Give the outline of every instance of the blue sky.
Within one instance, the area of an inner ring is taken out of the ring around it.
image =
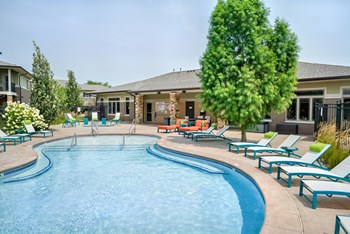
[[[209,25],[209,17],[216,4],[217,0],[151,0],[138,1],[106,0],[101,1],[89,0],[62,0],[58,1],[36,0],[12,0],[1,2],[0,37],[0,60],[20,65],[30,71],[32,66],[33,40],[38,44],[50,63],[56,79],[67,79],[67,70],[73,70],[79,83],[84,83],[88,80],[107,82],[113,85],[117,85],[148,78],[176,70],[199,69],[199,59],[206,47],[206,38]],[[277,17],[285,18],[289,23],[291,28],[298,36],[301,49],[299,56],[299,61],[350,66],[350,0],[263,0],[270,11],[270,21]]]

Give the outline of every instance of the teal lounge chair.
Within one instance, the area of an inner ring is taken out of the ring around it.
[[[297,164],[298,165],[311,165],[317,161],[331,146],[330,144],[323,144],[324,145],[322,149],[319,148],[323,146],[317,146],[319,150],[315,150],[319,152],[315,152],[314,149],[315,148],[313,145],[321,144],[323,143],[318,143],[311,145],[309,151],[305,153],[302,157],[298,158],[289,157],[281,156],[268,156],[260,157],[259,159],[258,168],[262,168],[268,170],[271,175],[272,171],[272,166],[275,164],[279,165],[284,164],[293,165]],[[263,166],[262,167],[262,163],[268,164],[269,166],[268,168]]]
[[[25,128],[28,134],[32,135],[39,134],[43,135],[44,137],[45,138],[47,134],[51,134],[52,138],[53,136],[53,131],[49,130],[43,130],[35,131],[34,127],[33,126],[30,121],[26,120],[25,119],[24,124]]]
[[[290,150],[297,150],[297,148],[290,149],[300,138],[300,136],[296,135],[289,135],[277,148],[265,147],[260,146],[254,147],[246,147],[244,152],[244,156],[252,156],[255,161],[257,154],[266,153],[283,154],[287,154],[289,157],[292,151]],[[250,153],[254,153],[252,155],[248,154],[248,150]]]
[[[347,234],[349,234],[350,232],[350,216],[346,215],[336,215],[336,219],[335,228],[334,234],[339,234],[340,232],[340,228]]]
[[[338,180],[344,180],[348,182],[350,182],[350,180],[347,178],[350,173],[350,154],[348,157],[341,162],[335,167],[331,170],[329,170],[326,168],[300,167],[302,166],[280,166],[278,167],[277,178],[287,182],[289,188],[290,187],[291,187],[292,182],[292,178],[293,176],[297,176],[301,178],[304,176],[312,176],[318,179],[318,178],[325,177],[329,179],[337,181]],[[281,177],[281,173],[283,173],[288,176],[288,180],[287,181]]]
[[[121,122],[120,117],[120,113],[116,112],[118,113],[115,113],[115,117],[109,121],[112,123],[114,123],[120,125]]]
[[[3,152],[6,152],[6,144],[2,142],[0,144],[1,145],[3,146]]]
[[[193,140],[193,137],[197,134],[201,134],[203,133],[208,134],[212,134],[212,133],[215,128],[214,127],[210,127],[206,130],[201,132],[195,131],[185,131],[184,134],[184,138],[186,135],[188,139],[189,138],[191,137]]]
[[[238,155],[240,148],[255,147],[265,147],[270,146],[271,148],[270,142],[279,134],[275,132],[268,132],[266,133],[265,133],[263,138],[257,143],[243,142],[233,142],[228,144],[229,148],[229,149],[227,150],[232,151],[232,147],[235,147],[236,149],[236,155],[237,153]]]
[[[317,199],[318,195],[325,195],[329,197],[336,195],[346,196],[350,197],[350,184],[348,183],[344,183],[331,181],[315,180],[302,180],[300,184],[299,195],[299,196],[303,196],[309,201],[312,203],[312,208],[316,210],[317,204]],[[312,195],[312,199],[308,198],[304,193],[304,188],[309,191]]]
[[[0,141],[13,141],[14,145],[17,145],[18,142],[21,143],[25,141],[25,137],[30,137],[31,140],[31,136],[28,134],[20,134],[10,135],[10,136],[5,133],[1,130],[0,131]]]
[[[65,113],[64,115],[66,119],[64,123],[63,122],[62,127],[68,127],[66,126],[71,125],[73,127],[75,127],[77,122],[79,122],[79,121],[72,117],[73,116],[69,113]]]
[[[230,126],[227,125],[225,126],[217,132],[215,134],[207,133],[203,133],[195,134],[192,139],[193,140],[195,138],[197,142],[199,138],[214,138],[227,139],[223,134],[228,130]]]

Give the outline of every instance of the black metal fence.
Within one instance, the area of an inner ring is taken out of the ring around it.
[[[322,104],[316,103],[315,108],[315,118],[314,133],[316,134],[319,129],[321,124],[324,123],[335,123],[335,127],[337,131],[341,131],[346,129],[349,128],[350,118],[350,103],[344,103],[338,102],[335,104]]]

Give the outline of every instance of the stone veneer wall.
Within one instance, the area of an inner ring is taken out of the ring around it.
[[[179,110],[179,96],[175,93],[170,93],[170,111],[169,115],[171,120],[174,122],[176,121],[178,112]]]
[[[143,95],[136,95],[135,97],[136,101],[135,110],[136,117],[136,121],[138,124],[142,124],[143,122],[143,111],[144,113],[143,106],[143,102],[144,100]]]

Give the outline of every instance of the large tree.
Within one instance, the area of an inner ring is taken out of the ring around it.
[[[273,110],[280,113],[290,104],[297,81],[295,74],[295,69],[297,62],[297,55],[298,49],[296,36],[290,31],[286,22],[278,19],[274,27],[270,26],[268,19],[268,11],[260,0],[219,0],[211,16],[207,47],[200,61],[201,69],[200,78],[203,92],[201,95],[203,107],[211,111],[218,117],[240,127],[242,132],[241,140],[246,142],[246,130],[254,126]]]
[[[52,122],[56,119],[59,113],[59,109],[58,88],[57,90],[58,84],[54,79],[54,75],[51,69],[48,61],[45,56],[41,52],[39,47],[34,41],[33,43],[35,52],[33,54],[33,60],[32,69],[33,77],[31,90],[30,101],[30,105],[40,110],[40,114],[42,114],[46,122],[50,126]]]
[[[76,110],[76,107],[81,106],[83,102],[81,97],[80,92],[81,91],[75,78],[74,72],[72,70],[68,70],[67,73],[68,79],[68,83],[67,81],[65,89],[66,95],[66,107],[71,111]]]

